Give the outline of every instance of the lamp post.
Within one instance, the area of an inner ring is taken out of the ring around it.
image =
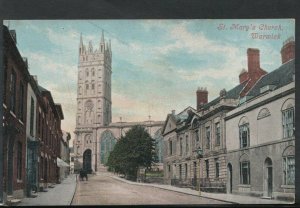
[[[193,151],[197,153],[197,157],[199,160],[199,196],[201,196],[201,179],[200,181],[201,177],[200,179],[201,175],[201,158],[203,158],[203,151],[200,147],[197,149]]]

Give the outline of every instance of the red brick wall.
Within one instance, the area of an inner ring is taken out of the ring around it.
[[[25,172],[26,144],[26,132],[27,98],[27,85],[28,83],[26,77],[28,76],[28,72],[22,58],[19,53],[7,30],[4,29],[4,63],[6,63],[4,68],[5,72],[4,82],[5,84],[4,99],[4,103],[6,107],[4,110],[4,123],[9,124],[5,126],[6,130],[8,125],[12,127],[10,131],[9,129],[4,136],[5,137],[4,142],[4,187],[6,191],[7,186],[8,170],[7,163],[10,162],[7,157],[8,151],[8,141],[14,137],[13,156],[13,191],[24,189],[26,182]],[[13,70],[16,76],[16,96],[15,109],[14,113],[10,108],[11,103],[10,102],[11,93],[10,90],[11,84],[10,79]],[[19,183],[17,180],[17,161],[18,147],[17,145],[20,141],[22,145],[22,159],[21,163],[22,167],[21,174],[21,179]],[[24,92],[22,100],[20,98],[20,88],[21,82],[23,85]],[[23,114],[20,116],[19,107],[21,103],[23,107]],[[12,133],[13,129],[18,129],[15,135]]]
[[[206,90],[198,89],[196,92],[197,101],[196,105],[197,103],[197,110],[199,110],[204,103],[205,105],[208,101],[208,91]]]

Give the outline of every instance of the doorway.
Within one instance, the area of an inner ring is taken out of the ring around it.
[[[265,191],[264,189],[265,196],[270,197],[272,197],[273,187],[273,172],[272,165],[272,161],[269,157],[267,158],[266,158],[264,166],[265,166],[264,174],[265,178],[264,183],[264,187]]]
[[[232,165],[229,163],[227,167],[227,174],[228,172],[227,179],[227,193],[232,193]]]
[[[83,169],[87,171],[89,174],[92,173],[92,166],[91,162],[92,164],[91,159],[92,159],[91,156],[91,151],[92,150],[88,149],[84,152],[83,157]]]

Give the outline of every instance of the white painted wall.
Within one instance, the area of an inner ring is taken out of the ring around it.
[[[294,106],[295,104],[295,94],[293,93],[264,105],[259,107],[240,115],[226,121],[226,143],[227,151],[239,149],[240,142],[239,141],[239,123],[242,117],[246,116],[249,122],[250,136],[250,147],[282,139],[283,137],[282,118],[282,114],[281,109],[285,101],[291,98]],[[295,87],[294,82],[290,84],[277,90],[271,92],[258,98],[235,109],[227,113],[226,117],[227,116],[233,115],[233,114],[265,100],[288,90]],[[257,120],[258,115],[261,109],[267,108],[271,115],[262,119]]]

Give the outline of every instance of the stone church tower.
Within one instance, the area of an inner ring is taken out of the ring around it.
[[[95,50],[90,40],[88,46],[84,45],[82,35],[80,36],[78,70],[77,95],[77,104],[76,123],[74,148],[75,154],[81,167],[88,169],[91,171],[94,170],[94,164],[97,163],[95,155],[97,151],[96,140],[97,137],[96,132],[97,127],[101,127],[108,126],[111,122],[112,118],[111,107],[112,104],[111,99],[111,76],[112,72],[111,68],[112,58],[111,43],[105,42],[103,31],[98,47]]]

